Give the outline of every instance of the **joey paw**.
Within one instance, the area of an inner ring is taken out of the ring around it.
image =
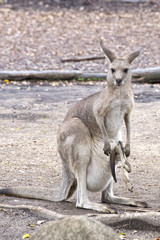
[[[109,156],[111,152],[111,148],[110,143],[107,143],[105,144],[103,150],[105,155],[106,154],[108,156]]]
[[[127,143],[124,150],[126,157],[129,157],[130,153],[130,145],[128,144]]]

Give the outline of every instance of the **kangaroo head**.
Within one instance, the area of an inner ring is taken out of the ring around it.
[[[136,51],[122,58],[118,58],[114,53],[105,47],[102,41],[100,43],[102,49],[109,60],[110,61],[110,65],[108,70],[107,79],[109,85],[121,86],[122,85],[131,81],[131,72],[130,65],[135,58],[140,54],[140,51]]]

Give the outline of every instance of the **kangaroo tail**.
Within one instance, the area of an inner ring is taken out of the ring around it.
[[[0,194],[5,194],[3,195],[18,197],[22,198],[37,199],[52,201],[61,201],[65,199],[60,199],[59,194],[59,189],[54,189],[39,187],[23,186],[21,187],[16,187],[0,188]]]

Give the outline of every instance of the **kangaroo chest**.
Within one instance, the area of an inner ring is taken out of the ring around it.
[[[127,114],[131,111],[133,107],[133,103],[134,103],[132,98],[126,95],[124,97],[114,98],[109,101],[106,107],[104,118],[104,122],[108,135],[110,136],[114,135],[118,132],[122,125],[125,114]]]

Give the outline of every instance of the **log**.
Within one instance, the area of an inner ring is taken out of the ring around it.
[[[137,82],[137,81],[141,82],[154,83],[160,83],[160,67],[154,67],[152,68],[136,69],[132,70],[133,80],[133,81]]]
[[[84,72],[76,70],[50,70],[38,71],[34,71],[30,70],[32,71],[0,71],[0,79],[3,80],[7,79],[11,81],[14,80],[14,81],[31,80],[52,80],[56,81],[61,80],[71,80],[75,79],[80,80],[98,80],[105,79],[106,77],[106,73],[92,73]]]
[[[44,71],[0,71],[0,79],[4,80],[7,79],[11,81],[13,80],[17,81],[28,80],[52,80],[56,81],[61,80],[74,80],[72,79],[81,80],[102,80],[106,79],[107,75],[106,73],[101,73],[85,72],[74,70],[46,70]],[[160,83],[160,67],[152,67],[154,68],[136,69],[132,70],[133,78],[132,82],[147,83]]]
[[[25,80],[70,80],[78,77],[81,73],[80,71],[64,71],[52,70],[36,71],[33,70],[29,71],[0,71],[0,79],[4,80],[5,79],[18,81]]]

